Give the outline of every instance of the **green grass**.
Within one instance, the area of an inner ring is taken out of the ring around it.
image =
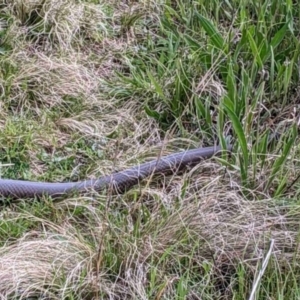
[[[291,0],[195,1],[175,0],[171,1],[141,0],[127,5],[121,1],[57,1],[51,0],[28,2],[7,0],[0,4],[0,176],[5,178],[63,182],[92,178],[127,168],[167,153],[219,143],[224,147],[229,139],[234,145],[232,153],[206,161],[180,175],[156,178],[142,182],[124,195],[113,196],[108,193],[69,196],[61,201],[26,199],[10,202],[3,199],[0,214],[0,297],[4,299],[247,299],[294,299],[299,299],[299,175],[299,70],[300,52],[299,31],[300,7]]]

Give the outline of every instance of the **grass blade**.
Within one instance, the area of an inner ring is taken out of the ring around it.
[[[196,14],[203,28],[209,36],[214,46],[220,50],[224,51],[225,42],[222,36],[215,26],[212,23],[212,22],[200,14],[196,12]]]
[[[232,123],[232,125],[236,134],[242,151],[244,165],[243,163],[243,169],[245,173],[243,175],[245,181],[247,177],[246,171],[247,173],[248,163],[248,156],[249,156],[246,139],[242,125],[234,111],[232,109],[232,101],[227,97],[225,97],[223,103],[224,108],[228,115]]]
[[[295,142],[297,135],[297,128],[295,125],[292,129],[291,135],[285,143],[284,143],[281,156],[276,159],[272,167],[271,175],[270,176],[266,186],[265,189],[268,189],[273,181],[276,175],[282,167],[287,159],[292,147]]]
[[[154,87],[157,94],[166,102],[168,102],[168,100],[166,98],[162,88],[156,80],[149,70],[146,71],[149,78]]]
[[[250,31],[247,31],[247,35],[249,43],[249,45],[252,51],[252,53],[259,67],[259,68],[263,68],[263,63],[260,56],[257,45],[256,44],[255,40],[254,40]]]

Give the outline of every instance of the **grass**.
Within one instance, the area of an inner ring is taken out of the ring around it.
[[[21,1],[5,0],[0,6],[0,175],[4,178],[51,181],[71,181],[102,176],[175,151],[232,141],[234,148],[232,154],[208,160],[180,175],[156,178],[143,182],[123,195],[112,196],[108,193],[71,196],[59,202],[46,198],[41,201],[25,199],[1,205],[0,217],[0,299],[295,299],[299,299],[299,191],[299,65],[300,57],[299,24],[300,6],[289,0],[195,1],[141,0],[130,3],[119,1]]]

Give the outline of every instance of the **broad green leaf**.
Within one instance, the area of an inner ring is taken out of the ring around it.
[[[263,68],[263,64],[261,59],[260,56],[257,45],[256,44],[256,43],[253,38],[250,32],[248,31],[247,30],[247,35],[251,50],[252,50],[252,53],[259,67],[259,68]]]
[[[228,72],[227,75],[227,86],[228,96],[234,103],[234,112],[237,113],[238,111],[238,107],[236,93],[236,86],[235,77],[232,66],[232,63],[229,63],[227,67]]]
[[[191,36],[190,36],[186,34],[184,34],[183,36],[182,34],[182,38],[186,41],[186,43],[191,49],[195,51],[199,51],[199,49],[203,48],[203,45],[197,40]]]
[[[215,26],[213,25],[211,21],[207,19],[203,16],[197,12],[196,13],[196,14],[202,26],[210,38],[214,46],[223,51],[226,49],[224,49],[225,44],[224,40],[222,36]]]
[[[245,164],[244,156],[239,154],[240,168],[241,175],[242,181],[244,185],[247,185],[247,167],[248,167],[246,163]]]
[[[270,47],[267,41],[266,40],[264,41],[260,44],[259,55],[261,59],[262,63],[265,63],[269,57],[270,55]]]
[[[298,130],[296,126],[293,126],[291,134],[287,141],[284,142],[282,151],[281,156],[278,157],[275,161],[272,167],[271,175],[270,176],[267,185],[266,184],[266,189],[269,187],[273,180],[274,180],[275,176],[282,167],[287,159],[287,158],[290,153],[292,147],[295,142],[297,136],[297,132]]]
[[[202,99],[198,97],[195,97],[194,104],[195,102],[196,111],[198,119],[205,118],[206,118],[206,112],[205,107],[202,102]]]
[[[144,108],[147,115],[157,120],[160,120],[160,114],[156,111],[149,108],[148,105],[145,105]]]
[[[274,197],[279,197],[286,186],[288,176],[286,174],[284,177],[283,175],[278,186],[275,192]]]
[[[156,92],[164,101],[168,102],[165,96],[162,88],[159,84],[155,79],[151,72],[148,70],[146,71],[149,78],[154,87]]]
[[[239,97],[241,102],[241,105],[243,105],[243,111],[248,104],[249,90],[251,90],[251,83],[250,81],[248,72],[246,71],[244,67],[243,66],[241,73],[242,84],[241,84]]]
[[[250,102],[250,107],[246,112],[246,133],[249,134],[250,134],[252,130],[253,120],[254,114],[256,113],[257,109],[257,104],[260,103],[261,103],[262,97],[264,93],[265,83],[263,80],[257,89],[257,92],[255,93],[255,97],[253,97],[251,103]],[[259,119],[258,120],[259,122]],[[259,124],[258,125],[259,127]]]
[[[225,96],[223,103],[224,108],[227,113],[228,114],[231,121],[236,134],[238,138],[238,141],[242,151],[244,164],[244,169],[247,170],[248,166],[248,153],[247,144],[244,132],[242,125],[240,121],[233,110],[232,109],[232,104],[230,99],[226,97]]]
[[[269,130],[268,130],[257,144],[256,150],[261,161],[260,167],[263,168],[263,167],[265,163],[267,150],[269,135]]]
[[[270,46],[274,47],[273,48],[273,50],[277,48],[277,47],[281,42],[284,38],[288,29],[288,23],[286,23],[275,35],[272,39],[270,43]]]
[[[226,142],[223,136],[224,117],[224,113],[222,109],[219,109],[218,117],[217,122],[218,138],[219,136],[220,143],[224,149],[226,146]]]
[[[270,65],[270,73],[269,71],[270,77],[270,87],[271,93],[270,97],[274,96],[273,95],[274,84],[275,72],[275,65],[274,50],[272,46],[270,48],[270,54],[271,58]]]
[[[267,45],[265,47],[265,51],[262,50],[264,49],[261,49],[260,56],[263,62],[265,62],[269,59],[272,54],[272,50],[273,51],[277,48],[284,38],[288,30],[288,23],[282,26],[282,28],[278,31],[277,31],[275,35],[272,39],[269,45],[265,44],[267,43],[267,41],[263,44]]]

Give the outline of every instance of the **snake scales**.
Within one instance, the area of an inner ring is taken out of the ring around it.
[[[181,170],[188,166],[193,166],[200,162],[201,160],[212,157],[220,152],[221,148],[220,146],[211,146],[213,147],[199,148],[177,153],[162,157],[152,161],[141,164],[120,172],[113,173],[113,174],[95,179],[87,180],[76,182],[53,183],[45,182],[37,182],[20,180],[0,179],[0,195],[4,197],[15,198],[32,198],[36,196],[48,195],[52,197],[57,197],[72,192],[80,192],[92,189],[98,192],[108,188],[114,193],[123,193],[150,175],[160,175],[158,174],[168,175]],[[226,149],[231,150],[230,144]]]

